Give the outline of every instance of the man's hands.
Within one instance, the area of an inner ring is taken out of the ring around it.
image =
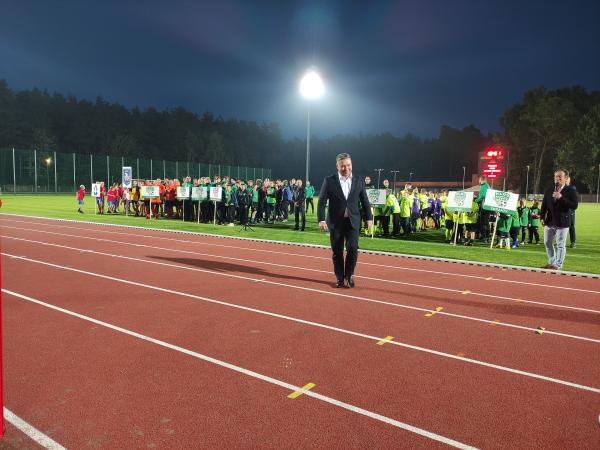
[[[540,222],[543,228],[545,226],[545,222],[542,218],[540,221]]]
[[[320,222],[319,223],[319,228],[323,231],[328,231],[328,227],[326,222],[324,221]]]
[[[556,191],[555,193],[554,191],[552,195],[555,200],[561,199],[562,195],[560,192]]]
[[[371,230],[373,226],[373,220],[367,220],[366,223],[366,228],[369,230]]]

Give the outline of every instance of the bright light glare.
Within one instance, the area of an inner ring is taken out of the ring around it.
[[[305,74],[300,83],[300,92],[302,96],[308,99],[312,100],[320,98],[324,93],[324,87],[323,83],[319,74],[313,71],[309,71],[309,72]]]
[[[52,160],[51,159],[49,156],[45,161],[47,165],[50,165]]]

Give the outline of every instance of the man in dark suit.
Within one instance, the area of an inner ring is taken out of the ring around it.
[[[333,253],[333,262],[337,288],[344,287],[344,281],[349,288],[354,287],[353,273],[357,262],[359,233],[361,224],[360,208],[367,221],[367,227],[371,228],[373,224],[373,218],[363,179],[352,175],[352,164],[350,155],[346,153],[340,153],[336,158],[337,173],[325,178],[320,191],[317,211],[320,229],[324,231],[330,230],[330,240]],[[343,254],[345,244],[347,250],[345,264]],[[329,207],[326,220],[325,209],[328,202]]]
[[[566,240],[571,222],[571,217],[570,210],[575,210],[578,206],[578,199],[577,192],[566,184],[567,179],[569,175],[568,171],[564,169],[557,169],[554,174],[554,179],[555,183],[553,187],[548,188],[545,192],[540,213],[541,223],[544,228],[544,243],[546,248],[548,259],[548,263],[544,268],[556,270],[561,270],[566,256]],[[556,248],[553,246],[556,238]]]

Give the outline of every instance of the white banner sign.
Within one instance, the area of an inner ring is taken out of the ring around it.
[[[192,190],[192,200],[197,201],[204,200],[208,199],[208,188],[203,186],[199,186],[201,187],[193,187]]]
[[[190,196],[190,187],[184,187],[181,186],[177,187],[177,198],[183,200],[189,200]]]
[[[101,190],[101,186],[100,183],[93,183],[91,187],[91,195],[94,197],[100,197]]]
[[[222,187],[220,186],[210,187],[210,200],[213,201],[221,201],[222,199]]]
[[[488,210],[501,212],[509,214],[516,211],[519,198],[518,194],[509,192],[487,189],[483,207],[483,209]]]
[[[122,182],[123,188],[131,188],[132,186],[132,167],[122,167]]]
[[[450,191],[448,194],[447,210],[457,212],[470,212],[472,209],[472,205],[474,194],[474,192],[456,191]]]
[[[371,206],[376,207],[386,206],[386,200],[387,194],[386,189],[368,189],[367,193]]]
[[[160,195],[159,187],[157,186],[142,186],[141,189],[141,194],[144,199],[149,198],[158,198]]]

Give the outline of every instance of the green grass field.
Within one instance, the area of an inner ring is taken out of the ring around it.
[[[118,215],[95,215],[93,200],[88,196],[84,209],[86,214],[78,214],[74,195],[4,195],[0,212],[107,223],[135,225],[153,228],[183,230],[293,242],[329,245],[328,235],[318,229],[316,215],[310,213],[307,217],[307,227],[305,232],[293,231],[293,220],[286,223],[271,225],[256,225],[253,231],[241,231],[239,226],[231,227],[192,223],[160,218],[152,221],[137,217]],[[364,249],[467,260],[537,267],[543,266],[546,262],[545,251],[542,244],[522,247],[512,250],[491,250],[482,244],[469,247],[448,245],[444,241],[443,231],[428,231],[414,234],[408,239],[391,239],[360,237],[360,247]],[[597,230],[600,222],[600,204],[580,204],[576,218],[577,248],[573,249],[568,248],[564,270],[591,273],[600,273],[600,234]]]

